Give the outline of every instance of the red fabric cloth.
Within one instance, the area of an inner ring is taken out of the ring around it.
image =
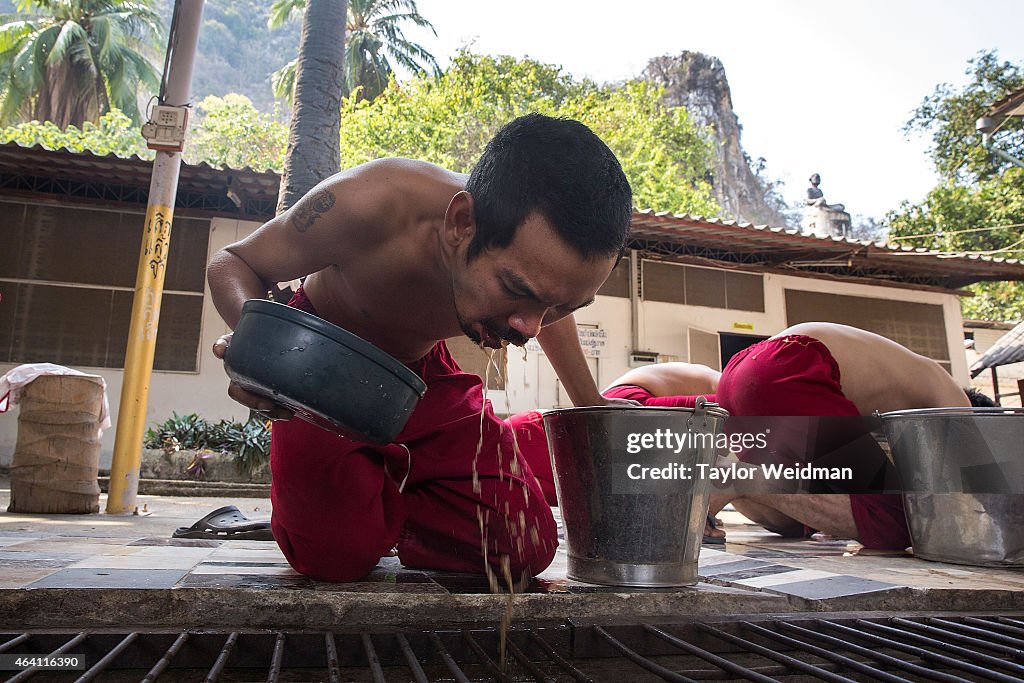
[[[842,392],[839,366],[828,349],[820,340],[801,335],[790,335],[762,341],[739,352],[732,357],[721,375],[718,388],[719,403],[733,416],[860,416],[860,411]],[[851,506],[860,541],[865,547],[880,549],[901,549],[910,545],[909,531],[900,494],[850,494]],[[806,435],[800,434],[794,437],[804,439]]]
[[[645,406],[695,408],[698,395],[680,395],[657,397],[641,386],[625,384],[611,387],[601,393],[605,398],[617,398],[635,400]],[[716,394],[705,394],[704,397],[711,402],[717,402]]]
[[[353,581],[367,574],[394,545],[406,566],[481,573],[486,560],[501,576],[501,555],[509,556],[513,578],[543,571],[553,559],[557,543],[556,525],[539,485],[525,460],[514,452],[512,430],[494,415],[490,402],[484,401],[480,377],[461,371],[442,341],[424,357],[409,366],[429,387],[394,444],[381,447],[334,434],[299,419],[273,423],[271,447],[273,534],[290,564],[301,573],[323,581]],[[301,287],[288,304],[315,314]]]
[[[539,482],[548,504],[552,506],[558,506],[551,459],[545,433],[542,414],[538,411],[528,411],[510,416],[507,421],[515,433],[518,447]],[[607,398],[619,398],[635,400],[646,406],[681,407],[694,408],[698,396],[678,396],[656,397],[644,388],[636,385],[619,385],[605,390],[602,394]],[[715,395],[706,395],[707,400],[715,402]]]

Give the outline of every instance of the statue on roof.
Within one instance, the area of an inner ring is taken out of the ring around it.
[[[805,202],[807,206],[817,207],[839,211],[845,211],[844,204],[829,204],[825,201],[823,193],[818,187],[821,181],[819,173],[813,173],[809,179],[811,187],[807,188]]]
[[[809,178],[811,185],[806,191],[804,216],[801,225],[803,234],[810,234],[822,237],[847,237],[850,233],[851,219],[843,204],[828,204],[825,199],[823,193],[819,188],[820,178],[819,173],[813,173]]]

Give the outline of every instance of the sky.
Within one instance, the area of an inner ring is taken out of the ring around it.
[[[913,111],[939,84],[965,85],[968,60],[982,50],[996,49],[1001,60],[1024,64],[1024,0],[722,0],[633,0],[627,3],[569,0],[520,0],[511,3],[494,0],[416,0],[420,14],[432,22],[438,35],[411,30],[406,35],[428,49],[444,68],[460,47],[470,45],[475,53],[525,56],[559,66],[574,76],[607,83],[638,76],[650,57],[696,51],[721,59],[730,86],[734,110],[742,127],[741,145],[751,158],[765,157],[767,177],[782,181],[781,195],[790,205],[802,202],[811,172],[820,173],[826,201],[845,204],[850,214],[880,218],[904,201],[919,202],[936,183],[925,137],[906,137],[902,130]]]

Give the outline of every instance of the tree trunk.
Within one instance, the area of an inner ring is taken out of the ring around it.
[[[278,213],[286,210],[318,183],[339,171],[340,159],[340,111],[347,2],[343,0],[309,0],[304,14],[297,66],[292,115],[286,156],[277,209]]]

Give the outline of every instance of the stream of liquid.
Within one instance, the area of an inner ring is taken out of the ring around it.
[[[514,614],[514,599],[517,589],[524,590],[528,577],[522,576],[518,586],[512,577],[510,557],[502,554],[498,559],[504,586],[489,562],[488,533],[490,511],[477,506],[477,514],[481,537],[482,553],[485,573],[491,594],[506,594],[505,608],[499,623],[499,666],[506,671],[508,634]],[[484,427],[490,380],[492,371],[503,379],[507,379],[507,353],[500,353],[501,368],[495,358],[495,350],[480,346],[487,357],[482,388],[482,402],[480,418],[480,437],[472,464],[473,492],[482,497],[478,465],[484,441]],[[527,539],[536,547],[540,541],[536,525],[528,529],[524,511],[520,511],[518,520],[509,519],[511,511],[507,499],[504,505],[504,517],[518,551],[522,554]],[[523,473],[520,463],[521,454],[514,430],[512,430],[513,452],[508,466],[510,475],[509,484],[510,494]],[[505,481],[500,438],[496,445],[499,481]],[[529,489],[523,485],[524,504],[529,505]],[[505,393],[506,412],[512,414],[507,389]],[[501,352],[507,352],[507,342],[503,342]],[[527,360],[527,350],[523,347],[523,361]]]

